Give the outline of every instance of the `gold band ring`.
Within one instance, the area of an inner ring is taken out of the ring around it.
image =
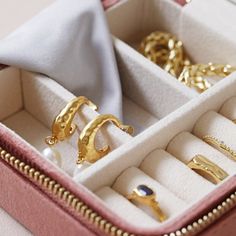
[[[225,179],[228,175],[225,171],[216,164],[209,160],[205,157],[201,155],[197,155],[193,157],[193,158],[187,165],[193,170],[194,170],[201,175],[210,181],[215,184],[219,183]]]
[[[235,151],[232,149],[222,141],[210,135],[205,135],[202,139],[209,144],[215,148],[219,151],[221,152],[231,159],[235,161],[236,161],[236,151]]]
[[[151,207],[154,214],[158,220],[158,221],[162,222],[166,220],[167,218],[166,216],[161,209],[159,205],[158,201],[156,201],[156,195],[152,189],[145,185],[140,185],[135,188],[132,193],[127,196],[127,199],[131,201],[135,201],[144,205]]]

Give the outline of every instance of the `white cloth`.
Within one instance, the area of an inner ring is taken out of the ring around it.
[[[120,82],[119,78],[110,36],[105,17],[103,8],[100,0],[92,0],[88,1],[80,0],[58,0],[7,37],[0,41],[0,63],[14,66],[28,70],[44,74],[54,79],[59,83],[77,96],[82,95],[86,96],[99,106],[100,113],[111,113],[122,119],[122,96]]]

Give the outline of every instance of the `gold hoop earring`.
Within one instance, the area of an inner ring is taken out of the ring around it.
[[[78,147],[79,151],[77,164],[81,164],[86,161],[86,162],[93,163],[100,159],[106,155],[110,152],[110,147],[107,145],[98,151],[95,146],[95,141],[96,135],[98,131],[105,123],[110,122],[111,122],[119,128],[125,132],[131,134],[133,133],[133,129],[131,126],[123,125],[120,120],[115,117],[115,116],[111,115],[107,114],[109,115],[100,115],[90,122],[90,124],[89,122],[81,133],[78,142]]]
[[[90,101],[90,100],[83,96],[82,96],[75,98],[68,103],[65,107],[66,108],[62,109],[53,122],[51,130],[52,130],[52,135],[45,138],[45,142],[49,147],[43,150],[43,156],[53,162],[59,166],[61,165],[61,159],[60,154],[53,146],[59,142],[63,141],[71,137],[74,133],[77,128],[77,125],[73,123],[74,118],[76,114],[83,105],[87,105],[94,110],[97,110],[97,106]]]
[[[45,141],[50,147],[60,141],[63,141],[73,135],[77,127],[77,125],[72,123],[77,112],[78,112],[82,105],[87,105],[94,110],[97,110],[97,106],[90,101],[90,100],[83,96],[82,96],[75,98],[68,103],[64,109],[62,109],[55,119],[52,126],[52,135],[47,137]]]

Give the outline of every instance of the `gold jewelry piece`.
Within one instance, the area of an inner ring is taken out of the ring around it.
[[[167,218],[166,216],[161,209],[159,205],[158,201],[156,201],[156,195],[152,189],[145,185],[140,185],[135,188],[132,193],[127,196],[127,199],[131,201],[135,201],[144,205],[151,207],[153,212],[158,220],[161,222],[165,221]]]
[[[236,68],[229,65],[215,64],[211,63],[205,64],[192,64],[185,54],[182,42],[175,37],[175,36],[168,33],[156,31],[144,38],[140,45],[140,52],[146,57],[153,62],[161,67],[187,86],[196,88],[199,93],[203,92],[213,85],[204,77],[214,76],[225,77],[232,73],[232,72],[236,71]]]
[[[95,138],[98,131],[105,123],[110,122],[111,122],[119,128],[124,131],[130,134],[134,133],[133,132],[133,128],[130,126],[123,125],[120,120],[115,117],[115,116],[111,115],[107,114],[109,115],[100,115],[95,118],[95,119],[88,123],[82,132],[81,132],[78,143],[78,147],[79,151],[77,164],[81,164],[85,161],[91,163],[93,163],[100,159],[106,155],[110,152],[110,147],[107,145],[98,151],[95,146]]]
[[[214,163],[209,160],[205,157],[201,155],[197,155],[188,163],[188,167],[189,167],[193,170],[194,170],[204,177],[208,179],[210,181],[215,184],[219,183],[225,179],[228,175],[224,170]]]
[[[73,120],[80,107],[85,104],[89,106],[96,111],[97,107],[92,102],[85,97],[81,96],[77,98],[75,98],[69,102],[65,108],[59,113],[55,119],[52,126],[52,135],[47,137],[45,140],[46,144],[50,147],[44,149],[42,152],[43,156],[50,161],[60,167],[62,162],[60,152],[54,147],[52,147],[60,141],[63,141],[73,135],[77,127],[77,125],[72,123]]]
[[[225,77],[236,71],[236,68],[229,65],[226,65],[209,63],[207,64],[198,64],[185,66],[183,70],[178,79],[178,80],[186,85],[186,86],[191,87],[195,87],[199,92],[203,92],[212,86],[212,84],[206,79],[202,77],[207,76],[207,77],[211,76],[214,76]]]
[[[175,77],[178,77],[182,71],[184,66],[190,64],[189,60],[185,57],[182,42],[178,40],[175,36],[168,33],[156,31],[152,33],[142,40],[140,47],[140,52],[146,57],[153,62],[161,67]]]
[[[236,161],[236,151],[233,150],[228,146],[223,142],[225,141],[220,141],[220,140],[210,135],[205,135],[202,139],[209,144],[215,148],[220,151],[228,157],[233,160]]]
[[[72,123],[73,120],[77,112],[78,112],[82,105],[86,104],[94,110],[97,110],[97,106],[85,97],[84,96],[80,96],[80,97],[75,98],[67,104],[65,108],[58,114],[53,123],[52,128],[52,135],[46,138],[45,141],[49,146],[52,146],[60,141],[63,141],[73,135],[77,127],[77,125]]]

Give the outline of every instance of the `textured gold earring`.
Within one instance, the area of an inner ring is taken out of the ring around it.
[[[106,155],[110,152],[110,148],[108,145],[99,150],[98,151],[95,145],[95,141],[96,135],[98,131],[105,123],[110,122],[111,122],[119,128],[125,132],[132,134],[134,129],[130,126],[123,125],[120,120],[115,117],[115,116],[111,115],[107,114],[109,115],[100,115],[95,118],[95,119],[88,123],[82,132],[81,132],[78,143],[78,147],[79,151],[77,164],[81,164],[84,162],[93,163],[100,159]]]
[[[61,159],[60,154],[54,147],[56,144],[70,138],[74,133],[77,127],[77,125],[73,123],[73,121],[77,112],[78,112],[82,105],[87,105],[93,109],[93,110],[97,110],[97,106],[90,101],[90,100],[83,96],[82,96],[75,98],[68,103],[65,108],[61,110],[59,114],[56,117],[53,123],[51,128],[52,132],[51,136],[46,137],[45,141],[46,143],[49,147],[43,150],[43,154],[45,157],[59,166],[61,165]]]

